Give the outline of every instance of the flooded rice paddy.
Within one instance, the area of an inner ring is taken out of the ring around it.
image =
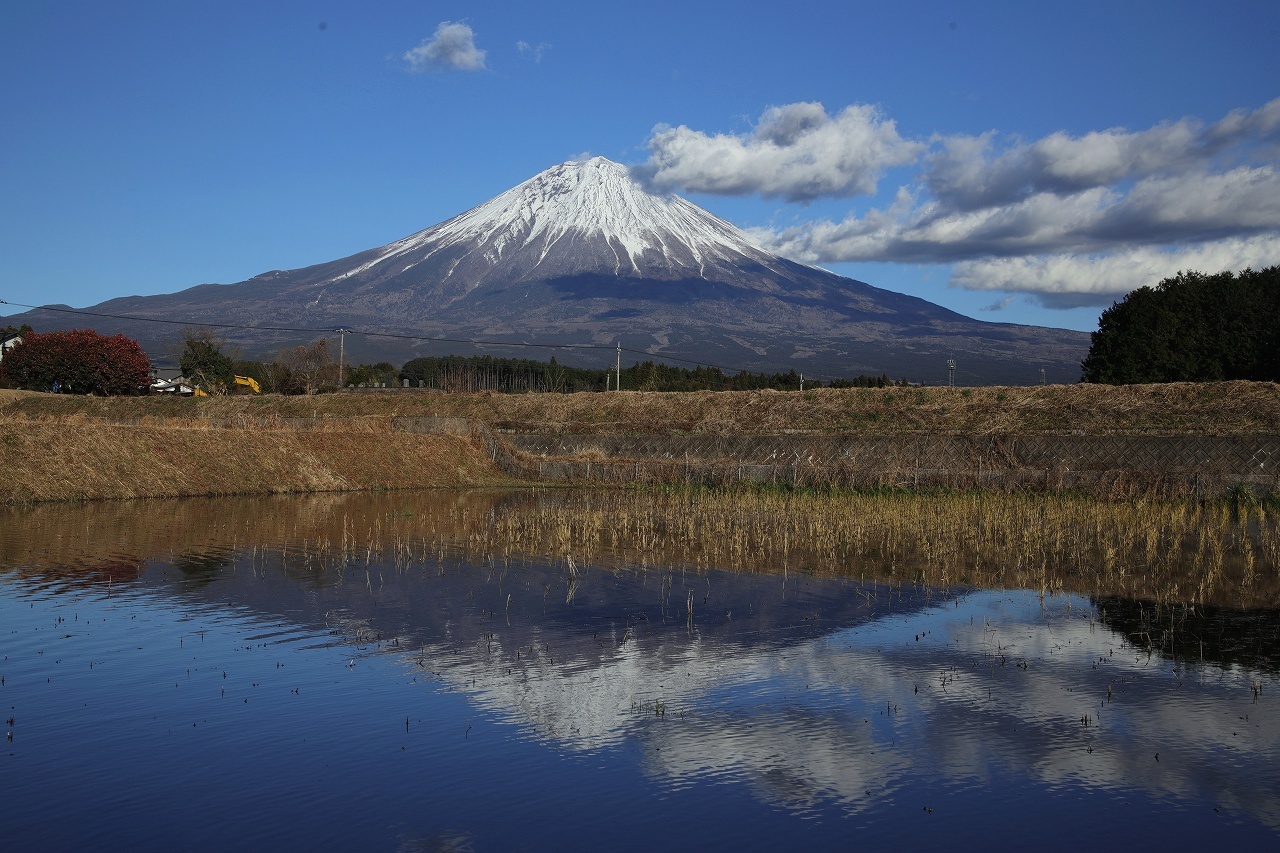
[[[1145,596],[1119,595],[1104,575],[1075,566],[1008,567],[1000,554],[927,554],[869,528],[860,550],[829,541],[749,545],[768,521],[747,512],[712,540],[682,541],[718,496],[646,496],[491,491],[123,503],[0,509],[0,780],[5,794],[0,829],[6,849],[317,849],[424,850],[909,847],[1074,849],[1117,842],[1137,850],[1251,842],[1268,848],[1280,838],[1280,614],[1239,589],[1245,577],[1265,592],[1274,579],[1266,512],[1225,524],[1213,583],[1175,572],[1179,559],[1194,569],[1198,533],[1172,534],[1180,556],[1152,554],[1160,586]],[[1077,561],[1117,559],[1071,538]],[[1209,593],[1180,603],[1169,586]]]

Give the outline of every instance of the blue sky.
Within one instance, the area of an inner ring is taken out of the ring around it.
[[[589,153],[632,165],[658,188],[681,193],[788,256],[985,319],[1093,330],[1099,313],[1127,290],[1189,268],[1213,271],[1280,262],[1280,2],[791,2],[754,10],[739,2],[557,3],[501,2],[44,2],[10,3],[0,35],[0,300],[85,307],[115,296],[161,293],[327,261],[391,242],[462,212],[557,163]]]

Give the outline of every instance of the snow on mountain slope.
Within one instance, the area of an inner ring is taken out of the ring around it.
[[[742,231],[678,196],[652,194],[631,178],[627,167],[598,156],[589,160],[556,165],[494,198],[447,221],[374,251],[373,256],[334,277],[335,281],[367,273],[383,276],[393,269],[397,275],[437,256],[452,258],[442,274],[446,279],[465,267],[471,276],[524,280],[588,272],[641,277],[707,277],[713,268],[741,264],[743,258],[770,267],[778,260],[751,241]],[[477,269],[479,260],[488,270]]]
[[[222,323],[246,328],[228,335],[247,351],[270,352],[305,339],[253,328],[266,325],[312,329],[348,327],[423,339],[417,346],[438,353],[466,351],[468,341],[514,341],[521,345],[616,344],[661,357],[754,370],[795,370],[834,376],[884,373],[926,378],[955,356],[968,366],[971,380],[1026,381],[1029,365],[1046,366],[1065,381],[1076,381],[1089,338],[1083,333],[977,322],[919,298],[886,290],[769,254],[736,228],[680,197],[650,193],[621,164],[597,158],[554,166],[471,210],[396,242],[339,259],[291,270],[274,270],[235,284],[198,286],[174,294],[116,300],[105,311],[169,322]],[[121,320],[115,327],[162,351],[164,325]],[[406,360],[410,353],[401,337],[365,340],[369,357]],[[38,328],[61,328],[71,315],[45,315],[30,320]],[[528,356],[529,350],[516,348],[506,354]]]

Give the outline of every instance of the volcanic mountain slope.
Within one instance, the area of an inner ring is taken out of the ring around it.
[[[649,193],[619,164],[596,158],[557,165],[479,206],[407,238],[336,261],[290,271],[271,271],[234,285],[202,285],[170,295],[115,299],[89,310],[168,320],[314,329],[350,329],[449,339],[449,343],[357,336],[346,338],[356,357],[384,357],[397,363],[422,354],[486,352],[504,356],[545,357],[546,351],[456,343],[467,338],[518,343],[620,345],[653,355],[756,371],[796,370],[818,378],[887,373],[931,382],[946,378],[946,360],[955,357],[963,382],[1025,384],[1038,380],[1041,367],[1053,381],[1075,381],[1089,341],[1086,333],[979,322],[920,299],[888,291],[769,254],[733,226],[680,197]],[[93,324],[102,331],[123,331],[139,338],[152,353],[177,336],[175,326],[104,319]],[[316,335],[275,333],[259,329],[226,333],[248,353],[261,356]],[[33,311],[25,320],[38,329],[84,325],[84,318]],[[592,364],[590,354],[560,352],[561,360]],[[603,351],[595,355],[601,365],[613,359]]]

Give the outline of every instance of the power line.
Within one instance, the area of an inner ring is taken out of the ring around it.
[[[723,373],[752,373],[749,369],[723,366],[661,353],[655,353],[623,347],[587,344],[555,344],[437,337],[334,327],[326,328],[285,327],[173,320],[98,312],[49,306],[34,306],[0,299],[0,304],[29,309],[137,322],[145,322],[204,328],[303,333],[335,333],[345,329],[345,333],[373,337],[426,342],[469,344],[484,346],[522,347],[552,349],[619,351],[648,358],[693,365],[719,370]],[[824,376],[828,380],[834,377]]]
[[[97,312],[48,306],[34,306],[0,299],[0,303],[28,309],[140,322],[146,322],[195,327],[260,331],[317,333],[331,333],[339,331],[338,327],[319,328],[309,327],[286,327],[174,320]],[[421,336],[353,329],[347,328],[347,333],[369,336],[440,342],[539,347],[614,350],[612,346],[581,344],[553,344],[523,343]]]

